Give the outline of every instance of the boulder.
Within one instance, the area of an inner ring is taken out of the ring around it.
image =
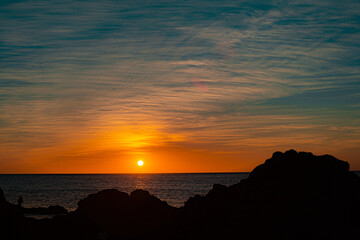
[[[21,210],[24,214],[28,214],[45,215],[52,215],[67,214],[68,212],[65,208],[59,205],[52,206],[52,205],[46,208],[42,207],[34,208],[21,208]]]
[[[149,238],[152,232],[156,238],[167,238],[169,234],[175,233],[169,230],[174,229],[172,224],[178,215],[179,209],[169,206],[166,202],[162,201],[154,196],[150,195],[148,191],[140,190],[136,190],[129,194],[113,189],[111,189],[92,194],[78,203],[78,208],[75,213],[89,223],[105,231],[111,236],[122,238]]]

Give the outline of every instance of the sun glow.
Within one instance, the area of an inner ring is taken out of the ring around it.
[[[141,160],[140,160],[137,162],[138,166],[143,166],[144,162]]]

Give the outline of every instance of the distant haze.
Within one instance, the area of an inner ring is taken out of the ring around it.
[[[0,173],[102,173],[247,172],[270,157],[273,151],[284,151],[292,148],[298,151],[310,151],[317,155],[328,154],[349,162],[352,170],[360,170],[360,1],[237,1],[228,0],[210,1],[133,0],[119,1],[61,1],[17,1],[0,2]],[[145,164],[140,168],[136,163],[141,159]]]

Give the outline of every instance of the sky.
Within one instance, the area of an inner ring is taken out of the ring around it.
[[[239,0],[183,1],[178,0],[86,1],[65,0],[59,1],[0,1],[0,173],[140,173],[209,172],[247,172],[271,157],[273,152],[291,150],[312,152],[317,155],[329,154],[349,162],[352,170],[360,170],[360,1],[243,1]],[[145,162],[141,168],[135,164],[140,158]]]

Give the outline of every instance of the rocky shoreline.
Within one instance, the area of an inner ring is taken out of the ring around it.
[[[1,189],[0,192],[0,239],[274,239],[353,239],[360,235],[360,177],[349,171],[349,164],[329,155],[317,156],[310,153],[291,150],[284,153],[275,152],[272,157],[254,169],[247,178],[229,187],[215,184],[208,194],[204,196],[197,195],[187,200],[183,208],[172,207],[144,190],[136,190],[129,194],[113,189],[104,190],[89,196],[79,201],[77,210],[69,213],[60,206],[45,208],[25,209],[7,202]],[[37,219],[25,217],[23,213],[61,214],[49,219]]]

